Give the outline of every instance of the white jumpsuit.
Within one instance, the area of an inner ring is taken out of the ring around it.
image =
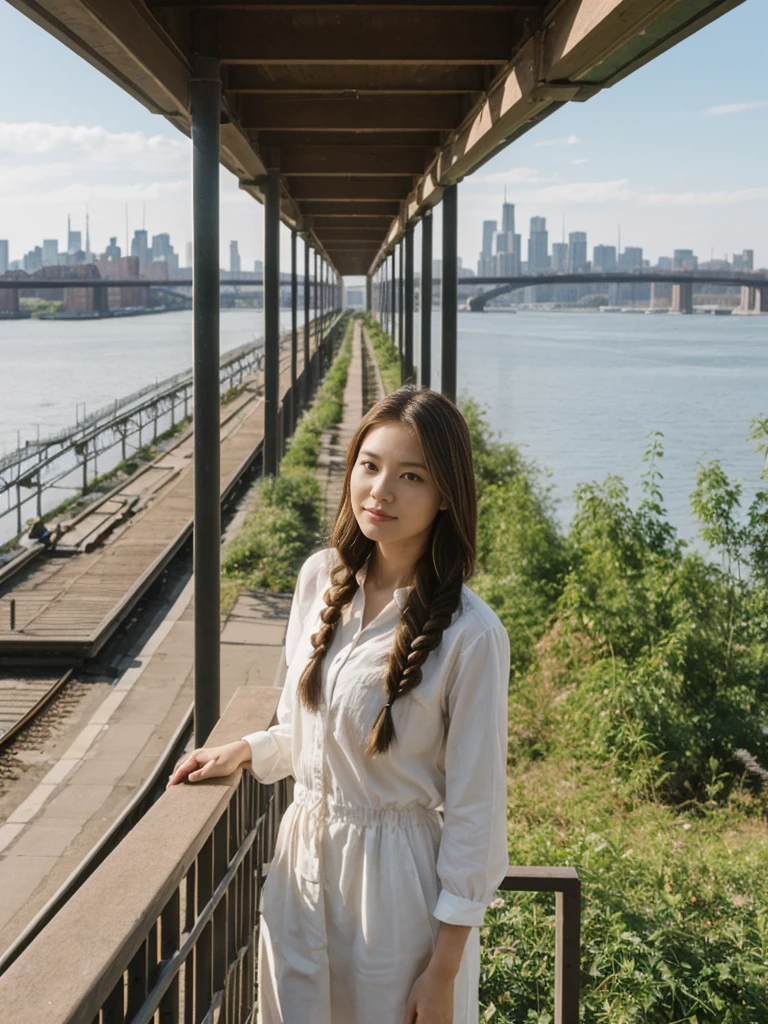
[[[281,821],[274,858],[262,892],[258,965],[258,1024],[402,1024],[410,988],[429,963],[441,921],[472,927],[455,985],[454,1024],[478,1022],[479,926],[508,865],[506,833],[507,696],[510,659],[508,634],[493,610],[465,585],[461,603],[436,650],[426,657],[421,685],[392,705],[396,738],[386,754],[371,757],[364,752],[369,732],[386,699],[383,682],[396,625],[410,588],[397,589],[390,604],[361,632],[366,563],[356,577],[361,585],[344,613],[323,662],[321,710],[315,714],[296,704],[295,688],[308,659],[336,556],[333,547],[313,553],[301,566],[285,638],[287,673],[274,727],[242,737],[251,745],[253,775],[266,784],[294,775],[294,799]]]

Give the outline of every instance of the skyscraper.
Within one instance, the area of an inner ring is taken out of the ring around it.
[[[568,252],[568,268],[570,272],[581,272],[587,270],[588,265],[587,252],[587,236],[585,232],[571,232],[569,235]]]
[[[504,233],[514,235],[515,231],[515,209],[514,204],[506,202],[506,198],[502,207],[502,230]]]
[[[567,243],[561,242],[555,242],[552,246],[552,251],[551,266],[553,270],[561,272],[567,270],[568,252],[568,247]]]
[[[230,241],[230,265],[229,269],[231,273],[241,273],[241,260],[238,249],[238,242],[236,241]]]
[[[494,272],[493,251],[493,244],[494,238],[497,228],[497,222],[494,220],[485,220],[482,225],[482,250],[479,256],[478,265],[478,276],[493,276]]]
[[[698,260],[692,250],[688,250],[678,249],[673,251],[673,269],[678,270],[696,270],[698,265]]]
[[[42,256],[43,266],[57,265],[58,261],[58,239],[43,239]]]
[[[151,261],[148,242],[148,234],[146,230],[142,229],[135,229],[131,245],[131,256],[137,257],[139,262],[139,274],[143,277],[146,273],[148,265]]]
[[[67,231],[67,245],[66,249],[67,255],[73,255],[82,250],[82,235],[80,231],[73,231],[71,228],[71,219],[69,214],[68,216]]]
[[[617,255],[615,246],[602,245],[598,245],[593,248],[593,270],[600,272],[609,272],[615,270],[617,266]]]
[[[104,257],[108,260],[115,260],[121,258],[121,249],[117,242],[117,237],[113,235],[110,239],[110,244],[105,248]]]
[[[546,217],[532,217],[530,221],[530,232],[528,244],[528,271],[548,269],[550,265],[548,251],[548,233],[546,229]]]
[[[0,239],[0,275],[5,274],[9,268],[9,244],[8,240]]]

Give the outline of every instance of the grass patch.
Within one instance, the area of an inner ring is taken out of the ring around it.
[[[265,477],[259,484],[253,504],[238,535],[228,547],[222,562],[222,612],[228,615],[242,591],[256,589],[287,593],[294,589],[298,572],[307,555],[321,543],[323,524],[322,493],[315,469],[320,450],[321,433],[340,422],[343,411],[343,398],[352,352],[353,321],[346,316],[335,330],[345,333],[340,349],[325,377],[312,406],[301,419],[282,460],[278,477]]]
[[[389,334],[384,331],[378,321],[370,314],[366,314],[361,317],[364,326],[367,331],[381,373],[385,391],[387,395],[401,386],[401,365],[399,353]]]

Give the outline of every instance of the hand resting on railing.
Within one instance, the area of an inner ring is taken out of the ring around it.
[[[196,749],[179,764],[171,775],[166,788],[184,781],[195,782],[212,778],[228,776],[238,768],[249,763],[251,759],[251,750],[249,744],[242,739],[222,746]]]

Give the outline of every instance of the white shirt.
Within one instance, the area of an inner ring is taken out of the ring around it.
[[[313,553],[301,568],[290,612],[285,645],[287,672],[274,727],[244,736],[251,748],[251,771],[261,782],[272,783],[292,774],[295,779],[294,801],[284,817],[263,900],[268,933],[279,930],[284,944],[298,914],[324,895],[323,914],[367,915],[363,908],[373,906],[384,927],[388,903],[399,890],[420,916],[432,912],[434,936],[439,921],[477,927],[507,870],[506,807],[507,703],[510,657],[508,636],[496,613],[464,584],[460,607],[422,667],[422,683],[391,706],[396,737],[386,754],[371,756],[364,751],[370,731],[387,698],[383,684],[395,629],[411,587],[395,589],[392,601],[361,631],[367,562],[357,574],[359,588],[343,613],[323,662],[321,708],[317,714],[297,705],[296,686],[312,650],[310,636],[321,627],[320,613],[337,555],[332,547]],[[270,947],[260,982],[264,1021],[295,1020],[312,1005],[313,1021],[325,1019],[318,1009],[321,991],[306,992],[304,1002],[284,994],[289,983],[274,964],[281,953]],[[400,1001],[382,1007],[381,1021],[391,1021],[407,997],[413,968],[404,959]],[[370,864],[385,840],[389,844],[387,857]],[[477,1018],[457,1007],[456,1023]],[[342,1020],[340,999],[328,1020]],[[303,896],[292,903],[287,894],[292,885]],[[354,948],[345,948],[338,955],[354,959]],[[329,936],[324,932],[318,945],[326,949]],[[267,903],[272,876],[273,907]],[[391,927],[404,930],[401,916]],[[392,863],[392,880],[382,879]],[[328,908],[339,892],[340,906]]]

